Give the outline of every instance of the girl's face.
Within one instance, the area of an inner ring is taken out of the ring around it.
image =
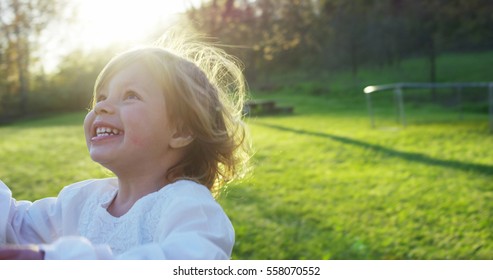
[[[91,158],[114,172],[138,172],[142,170],[151,171],[148,169],[167,170],[173,149],[170,145],[175,131],[168,118],[165,99],[162,88],[147,69],[142,64],[134,63],[117,72],[96,95],[97,102],[93,110],[89,112],[84,121],[84,127],[87,144]]]

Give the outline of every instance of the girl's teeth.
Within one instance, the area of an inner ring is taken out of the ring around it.
[[[104,136],[115,135],[119,135],[120,133],[120,131],[118,129],[114,128],[98,127],[96,130],[97,137],[98,136]]]

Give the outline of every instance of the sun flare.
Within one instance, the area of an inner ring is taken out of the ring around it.
[[[78,0],[77,20],[79,27],[79,31],[75,35],[83,48],[97,48],[106,46],[113,43],[131,43],[140,42],[154,30],[158,26],[169,24],[174,20],[191,5],[199,1],[144,0],[127,0],[123,1],[115,0]]]

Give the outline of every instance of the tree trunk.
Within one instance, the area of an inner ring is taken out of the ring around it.
[[[17,51],[16,61],[18,73],[19,89],[19,95],[20,99],[19,108],[21,115],[27,115],[28,91],[28,76],[27,78],[28,70],[29,52],[27,47],[28,43],[26,37],[24,42],[23,34],[21,33],[20,22],[16,21],[14,25],[14,32],[16,40],[16,53]],[[13,5],[14,13],[17,17],[20,14],[18,1],[13,1]]]
[[[28,83],[27,70],[28,72],[27,65],[28,55],[27,51],[22,50],[22,46],[18,46],[18,51],[25,51],[18,54],[17,59],[18,69],[19,85],[19,89],[20,101],[19,108],[22,115],[27,115],[28,93]]]

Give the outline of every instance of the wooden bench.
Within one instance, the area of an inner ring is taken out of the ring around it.
[[[272,100],[249,100],[244,104],[243,111],[244,114],[249,116],[254,115],[266,115],[289,114],[294,112],[294,108],[289,106],[287,107],[281,107],[277,106],[276,102]]]

